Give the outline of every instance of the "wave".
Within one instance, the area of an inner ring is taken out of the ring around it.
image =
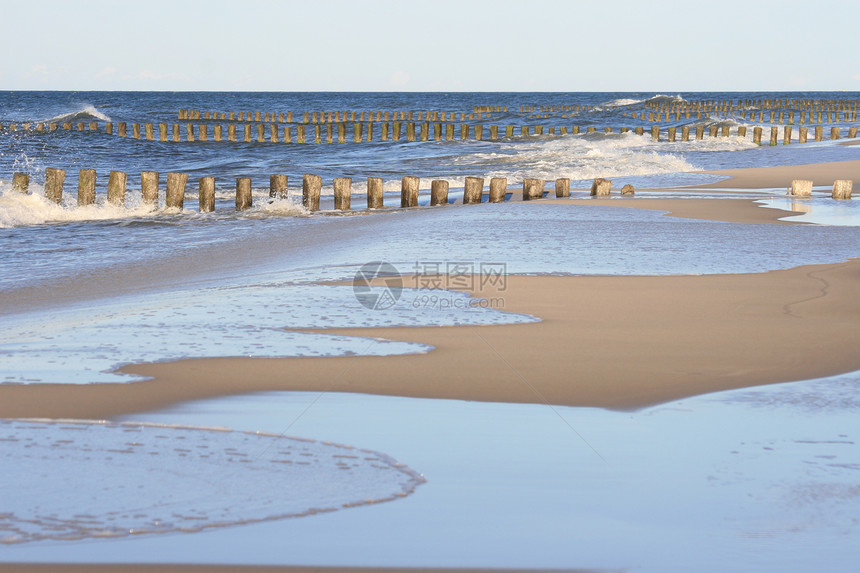
[[[640,104],[646,100],[640,99],[620,98],[606,102],[600,104],[599,107],[617,107],[630,106]]]
[[[660,94],[658,94],[648,99],[644,102],[653,103],[679,103],[688,102],[680,95],[673,95],[675,96]]]
[[[167,215],[178,215],[209,220],[235,218],[299,217],[308,215],[308,211],[302,207],[300,199],[269,199],[267,190],[254,194],[254,205],[246,211],[237,212],[231,207],[219,205],[214,213],[199,213],[196,208],[198,199],[196,193],[187,193],[185,199],[186,209],[159,207],[143,203],[140,196],[129,195],[126,206],[117,206],[107,203],[105,195],[98,195],[95,204],[82,207],[75,205],[75,197],[66,197],[64,204],[57,204],[45,198],[43,187],[31,182],[30,187],[31,193],[25,194],[13,191],[6,181],[0,184],[0,228],[4,228],[97,221],[118,223],[124,225],[140,222],[158,222],[158,218]]]
[[[100,111],[91,104],[84,104],[82,108],[75,111],[66,113],[44,120],[44,123],[56,123],[82,121],[101,121],[108,122],[112,121],[110,117]]]

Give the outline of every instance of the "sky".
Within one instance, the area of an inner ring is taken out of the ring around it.
[[[855,0],[723,0],[719,1],[675,0],[410,0],[241,0],[0,0],[0,90],[322,91],[695,91],[860,90],[860,37],[853,28],[860,19],[860,3]]]

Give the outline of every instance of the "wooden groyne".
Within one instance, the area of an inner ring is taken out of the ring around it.
[[[79,130],[71,124],[63,124],[59,129],[76,132],[101,132],[118,138],[169,143],[189,142],[212,143],[327,144],[386,142],[494,141],[539,137],[556,137],[595,133],[612,134],[633,133],[644,136],[646,128],[642,126],[630,127],[563,125],[495,125],[397,121],[389,123],[350,123],[281,125],[276,123],[266,124],[230,124],[225,126],[220,124],[198,124],[132,123],[129,136],[128,123],[82,124]],[[664,126],[652,125],[648,130],[652,140],[672,143],[703,139],[706,135],[712,138],[748,138],[751,132],[753,142],[760,145],[766,129],[768,135],[767,142],[771,145],[825,141],[825,125],[743,126],[715,125],[707,126]],[[850,126],[846,129],[834,125],[829,128],[828,139],[857,138],[858,126]],[[30,131],[51,133],[59,128],[55,123],[40,128],[30,125]],[[0,124],[0,132],[11,127]]]
[[[491,177],[488,185],[485,177],[467,176],[464,181],[462,204],[498,203],[505,202],[510,193],[506,178]],[[558,198],[571,197],[570,178],[554,179],[554,193],[546,189],[548,180],[525,177],[522,183],[522,201],[529,201],[551,196]],[[164,179],[166,183],[164,207],[180,211],[184,209],[189,176],[183,173],[169,172]],[[81,169],[78,174],[77,193],[77,206],[89,206],[96,203],[98,174],[92,169]],[[319,211],[323,184],[322,176],[306,173],[302,179],[302,206],[308,211]],[[126,206],[128,174],[111,170],[108,179],[105,202],[116,207]],[[60,205],[63,200],[66,171],[48,167],[45,172],[45,198]],[[332,179],[333,195],[333,211],[347,211],[352,209],[352,178],[342,177]],[[162,178],[158,172],[146,171],[140,173],[141,203],[158,207],[159,189]],[[420,206],[419,177],[405,175],[401,180],[399,208],[414,208]],[[197,181],[200,213],[207,213],[215,211],[215,177],[204,176]],[[235,211],[244,211],[253,207],[251,177],[240,177],[235,180]],[[381,209],[394,206],[385,206],[381,178],[368,176],[366,189],[367,209]],[[269,195],[269,201],[289,199],[288,175],[274,173],[270,178]],[[446,180],[432,180],[430,189],[429,204],[433,206],[449,204],[450,183]],[[588,193],[596,198],[612,195],[612,180],[604,178],[595,178]],[[851,199],[853,182],[849,180],[836,180],[831,193],[832,199]],[[789,195],[811,197],[812,180],[793,180],[788,191]],[[16,193],[28,193],[30,179],[27,173],[14,173],[11,190]],[[620,190],[621,195],[635,195],[633,185],[626,184]]]

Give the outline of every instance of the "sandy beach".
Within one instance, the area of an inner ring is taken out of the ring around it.
[[[426,354],[308,358],[208,358],[123,366],[122,371],[151,379],[136,383],[0,385],[0,417],[108,419],[167,408],[191,401],[269,391],[332,392],[522,404],[539,404],[633,410],[712,392],[830,376],[860,370],[860,340],[856,336],[860,305],[856,295],[860,272],[860,259],[759,273],[668,276],[508,276],[504,289],[485,287],[472,296],[504,301],[504,311],[537,316],[541,322],[499,325],[326,329],[311,332],[421,343],[435,348]],[[750,198],[614,198],[605,201],[579,197],[535,201],[562,209],[604,206],[662,211],[673,217],[758,225],[797,225],[790,217],[799,213],[762,207]],[[701,187],[719,189],[763,189],[784,187],[786,178],[813,178],[816,185],[827,185],[837,178],[860,178],[860,161],[712,172],[732,178]],[[348,571],[356,573],[396,570],[382,567],[270,567],[266,566],[13,564],[4,563],[0,571],[46,572],[109,571],[161,572],[238,571],[299,573]],[[59,302],[65,303],[93,299],[97,293],[116,294],[125,288],[109,271],[92,279],[89,290],[65,291]],[[50,288],[41,293],[18,292],[0,301],[0,306],[11,310],[19,303],[37,306],[42,297],[57,303]],[[486,569],[413,568],[414,572],[490,571]],[[153,286],[163,286],[164,279],[153,279]]]

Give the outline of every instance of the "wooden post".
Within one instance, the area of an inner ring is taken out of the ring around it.
[[[791,142],[792,132],[792,127],[793,126],[788,125],[784,126],[784,131],[783,144],[788,146]]]
[[[283,142],[286,143],[291,143],[292,138],[291,133],[292,129],[290,125],[286,125],[283,129]]]
[[[543,198],[545,180],[528,178],[523,180],[523,200],[525,201]]]
[[[144,127],[145,127],[145,137],[147,141],[152,141],[154,138],[153,124],[151,123],[146,123]]]
[[[14,173],[12,180],[12,190],[19,193],[27,194],[29,185],[29,175],[25,173]]]
[[[852,139],[857,137],[858,128],[855,126],[851,126],[853,127],[849,127],[848,134],[848,138]]]
[[[319,211],[319,205],[322,181],[320,176],[311,174],[305,174],[303,178],[303,204],[304,208],[310,211]]]
[[[851,199],[853,182],[852,180],[836,180],[833,185],[832,194],[832,199],[843,200],[847,200]]]
[[[444,205],[448,203],[449,182],[445,180],[433,180],[431,183],[431,206]]]
[[[479,177],[466,177],[465,180],[463,204],[477,204],[481,202],[482,195],[483,191],[484,179]]]
[[[214,177],[208,176],[199,179],[199,212],[214,212],[215,198],[214,194],[215,190],[215,181]]]
[[[166,207],[182,209],[184,205],[185,190],[188,178],[188,174],[182,173],[171,172],[167,174],[166,197]]]
[[[133,139],[140,139],[140,124],[138,123],[133,123],[132,126],[132,135]]]
[[[336,178],[333,180],[334,200],[334,208],[337,210],[349,210],[351,207],[351,178]]]
[[[245,177],[239,177],[236,182],[236,192],[235,203],[236,211],[243,211],[249,209],[252,205],[251,182],[251,178]]]
[[[815,141],[818,142],[823,141],[823,127],[820,125],[816,125],[814,129],[815,137]]]
[[[229,124],[228,127],[228,141],[233,142],[235,142],[237,137],[236,132],[236,125],[234,124]]]
[[[659,141],[659,133],[660,129],[659,126],[653,126],[652,125],[651,130],[652,141]]]
[[[213,137],[214,141],[219,142],[223,141],[222,140],[222,125],[218,124],[217,124],[213,126]]]
[[[156,205],[158,201],[159,172],[145,171],[141,173],[141,179],[142,199],[144,204],[151,204]]]
[[[668,127],[667,132],[668,130],[668,141],[674,143],[676,140],[676,127]]]
[[[285,174],[272,174],[270,177],[270,183],[269,198],[275,198],[284,199],[288,198],[288,176]]]
[[[840,137],[840,128],[834,125],[831,129],[831,140],[838,140]]]
[[[608,179],[602,178],[595,178],[592,185],[590,193],[593,196],[606,196],[610,195],[612,183],[612,181]]]
[[[249,124],[244,124],[244,142],[250,143],[251,141],[251,125]]]
[[[163,123],[159,123],[159,140],[163,142],[169,141],[168,140],[167,124]]]
[[[95,203],[96,170],[92,169],[82,169],[79,171],[78,192],[78,206],[85,206]]]
[[[688,142],[690,139],[690,130],[689,126],[683,126],[682,129],[682,134],[681,138],[683,142]]]
[[[358,143],[362,141],[363,137],[362,130],[363,132],[363,124],[360,122],[353,122],[353,142]]]
[[[198,137],[199,141],[208,141],[208,126],[205,124],[198,124]]]
[[[808,138],[808,126],[803,125],[799,129],[798,143],[806,143]]]
[[[302,144],[306,143],[305,132],[305,125],[297,125],[296,130],[297,134],[296,135],[296,139],[297,143]]]
[[[709,136],[713,138],[717,136],[718,131],[718,127],[714,125],[713,125],[709,127]]]
[[[392,140],[395,141],[399,141],[401,137],[402,122],[397,121],[392,124],[392,133],[393,131]]]
[[[119,122],[117,125],[117,135],[120,137],[126,137],[127,135],[127,126],[126,122]]]
[[[479,124],[474,126],[474,137],[475,141],[479,141],[483,139],[483,125]]]
[[[498,125],[491,125],[490,128],[490,138],[493,142],[494,141],[498,140]]]
[[[635,190],[633,185],[629,184],[625,184],[622,188],[621,190],[621,194],[624,195],[633,195],[635,194]]]
[[[449,123],[445,125],[445,140],[448,141],[452,141],[454,138],[454,124]]]
[[[507,125],[505,129],[505,136],[509,138],[513,137],[514,131],[514,126],[510,125]]]
[[[191,142],[195,141],[195,137],[194,133],[193,124],[189,123],[186,123],[186,141]]]
[[[746,136],[746,130],[747,130],[746,126],[739,126],[738,129],[737,136],[740,138],[745,138]]]
[[[277,143],[278,139],[279,125],[276,123],[270,123],[270,141],[273,143]]]
[[[762,128],[759,126],[755,126],[753,132],[753,143],[758,144],[756,145],[761,145],[762,133]]]
[[[111,171],[109,175],[107,200],[111,204],[117,206],[124,206],[125,202],[127,181],[127,174],[119,171]]]
[[[372,209],[383,208],[383,179],[376,177],[369,177],[367,181],[367,208]]]
[[[803,196],[810,197],[813,185],[813,180],[792,180],[791,185],[789,189],[789,195],[796,196]]]
[[[256,142],[261,143],[265,142],[265,126],[261,123],[262,124],[257,124],[257,133]]]
[[[779,135],[777,126],[772,126],[771,128],[770,143],[771,146],[776,146],[778,143],[778,137]]]
[[[401,184],[401,208],[418,207],[418,196],[420,179],[418,177],[410,176],[403,176]]]
[[[113,123],[111,122],[106,122],[105,127],[105,133],[108,135],[113,135]],[[37,124],[37,131],[42,131],[43,129],[43,125],[44,124],[41,123]]]
[[[570,196],[570,182],[569,178],[557,178],[555,182],[555,189],[557,198],[568,197]]]
[[[407,141],[412,142],[416,141],[415,132],[415,126],[414,122],[406,122],[406,137]]]
[[[45,195],[48,200],[58,204],[62,203],[62,196],[65,177],[65,171],[61,169],[51,168],[45,168]]]
[[[507,179],[502,177],[495,177],[490,180],[489,199],[489,203],[495,203],[504,202],[506,197],[507,183]]]

